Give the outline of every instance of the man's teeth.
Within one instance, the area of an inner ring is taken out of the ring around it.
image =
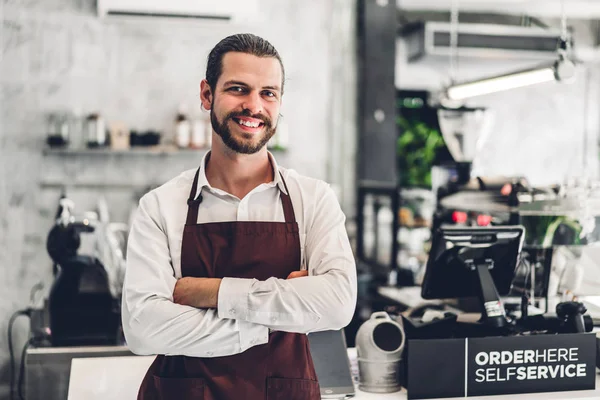
[[[238,123],[245,126],[253,128],[257,128],[260,124],[259,122],[253,122],[242,120],[238,120]]]

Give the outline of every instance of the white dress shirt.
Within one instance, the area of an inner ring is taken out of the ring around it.
[[[269,329],[299,333],[342,328],[350,322],[356,305],[356,267],[345,227],[345,217],[332,190],[325,182],[299,175],[296,171],[278,167],[273,156],[269,153],[274,170],[274,181],[257,186],[242,199],[210,186],[205,175],[206,156],[202,160],[196,197],[202,192],[203,199],[199,206],[198,223],[234,221],[285,221],[279,190],[286,191],[279,173],[283,174],[289,191],[300,233],[302,269],[308,268],[309,276],[288,280],[273,278],[261,282],[255,279],[223,278],[219,289],[217,309],[200,309],[173,303],[173,292],[177,279],[181,277],[181,254],[182,236],[188,208],[187,201],[196,170],[189,170],[142,197],[128,239],[127,263],[122,300],[122,318],[124,333],[130,349],[136,354],[156,354],[213,357],[237,354],[253,346],[268,343]]]

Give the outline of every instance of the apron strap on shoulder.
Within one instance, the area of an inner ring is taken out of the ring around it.
[[[279,172],[281,178],[287,193],[280,191],[280,195],[284,213],[285,221],[287,223],[296,223],[296,219],[290,195],[289,197],[289,190],[281,172]]]
[[[186,220],[186,225],[196,225],[198,218],[198,212],[199,206],[202,200],[202,195],[200,194],[197,199],[194,197],[196,193],[199,176],[200,167],[197,169],[194,179],[187,202],[188,210]]]

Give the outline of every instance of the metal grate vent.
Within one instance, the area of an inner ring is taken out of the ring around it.
[[[458,27],[457,43],[459,56],[482,58],[494,58],[544,60],[555,59],[557,47],[560,39],[560,32],[533,27],[527,27],[504,25],[480,24],[463,24]],[[414,61],[427,56],[446,56],[450,54],[451,24],[439,22],[420,22],[403,27],[400,34],[405,42],[409,61]]]

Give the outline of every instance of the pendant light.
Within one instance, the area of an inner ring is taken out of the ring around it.
[[[550,64],[545,64],[535,68],[517,71],[507,74],[458,84],[453,82],[446,89],[442,96],[442,102],[449,103],[461,102],[469,98],[527,86],[555,81],[564,82],[570,82],[574,79],[576,71],[575,65],[568,57],[570,47],[566,16],[564,9],[564,0],[561,0],[562,13],[561,22],[561,36],[560,41],[557,47],[557,60]],[[453,40],[451,35],[451,45],[457,46],[457,39]],[[451,62],[451,76],[453,77],[454,62]]]

